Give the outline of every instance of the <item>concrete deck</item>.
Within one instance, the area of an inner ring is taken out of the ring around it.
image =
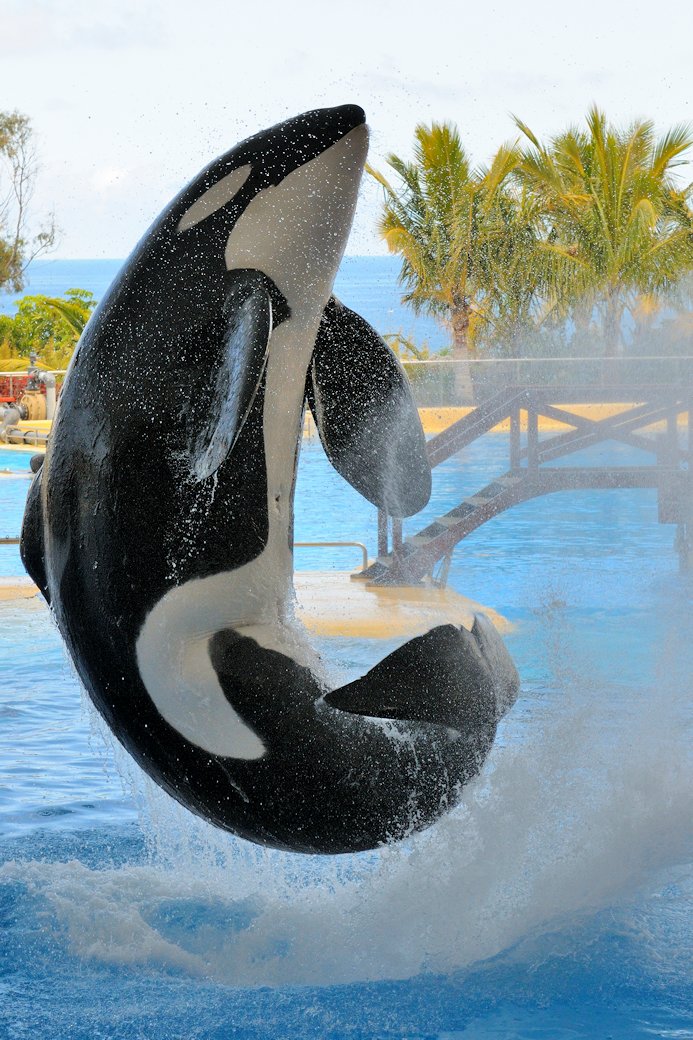
[[[319,636],[370,639],[410,638],[424,633],[437,625],[449,623],[471,627],[474,613],[483,611],[502,633],[511,629],[510,623],[495,611],[458,594],[450,589],[420,588],[387,588],[369,587],[365,582],[352,580],[350,572],[304,572],[294,574],[298,616],[311,633]],[[38,598],[38,590],[28,577],[0,578],[0,603]]]
[[[419,413],[425,433],[430,436],[439,433],[472,411],[472,407],[421,407]],[[576,404],[565,403],[562,406],[579,416],[597,421],[621,413],[633,405],[620,403]],[[36,430],[43,432],[50,432],[51,424],[49,420],[32,421],[26,420],[18,422],[17,427],[25,431]],[[0,448],[34,454],[45,450],[45,444],[29,445],[14,445],[7,443],[1,443]],[[568,425],[548,418],[539,416],[539,431],[569,429]],[[308,411],[305,418],[303,435],[309,438],[317,436],[317,431],[312,415]],[[511,427],[508,419],[493,428],[493,432],[507,432]],[[521,427],[526,430],[526,415],[521,413]],[[663,423],[657,423],[652,426],[663,428]],[[685,422],[685,415],[679,417],[679,422]]]

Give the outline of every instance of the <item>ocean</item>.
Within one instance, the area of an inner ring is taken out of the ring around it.
[[[335,284],[335,292],[342,302],[366,318],[381,335],[400,334],[412,339],[419,348],[427,347],[431,352],[436,352],[449,343],[449,335],[446,329],[433,319],[415,315],[410,307],[403,305],[401,301],[402,291],[398,284],[399,260],[392,256],[348,256],[343,259]],[[15,302],[20,295],[39,294],[61,297],[67,289],[78,288],[90,291],[98,301],[102,298],[124,261],[119,259],[84,260],[40,259],[30,264],[26,286],[22,294],[12,293],[0,293],[0,313],[11,314],[15,313]]]

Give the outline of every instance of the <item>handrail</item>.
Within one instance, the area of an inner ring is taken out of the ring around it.
[[[10,371],[0,371],[0,378],[7,378],[11,377],[22,378],[27,378],[29,366],[27,366],[27,369],[23,369]],[[64,375],[67,374],[67,369],[58,370],[48,369],[38,369],[39,373],[44,374]]]
[[[361,549],[362,555],[362,571],[368,567],[368,557],[367,548],[363,543],[355,541],[341,541],[339,542],[295,542],[294,547],[302,548],[305,547],[356,547]],[[0,537],[0,545],[18,545],[22,540],[18,537]]]
[[[508,366],[519,362],[523,364],[547,364],[556,363],[564,367],[575,362],[586,362],[604,364],[630,364],[649,361],[672,361],[689,362],[693,360],[693,355],[665,354],[667,355],[626,355],[617,357],[591,356],[575,356],[571,355],[552,357],[527,356],[507,357],[482,357],[461,359],[448,356],[440,357],[433,356],[425,359],[409,358],[400,359],[403,365],[449,364],[468,365],[474,366],[481,365],[504,365]]]
[[[362,555],[362,570],[366,570],[368,566],[368,555],[367,548],[363,543],[355,541],[326,541],[324,542],[295,542],[294,547],[302,548],[305,547],[356,547],[361,549]]]
[[[441,357],[433,356],[425,359],[409,358],[402,359],[402,363],[406,365],[451,364],[481,366],[511,365],[519,362],[523,364],[559,364],[565,367],[570,364],[578,362],[588,362],[594,364],[631,364],[652,361],[658,362],[667,361],[689,362],[693,359],[693,355],[677,354],[665,355],[627,355],[616,357],[606,357],[598,355],[576,356],[551,356],[483,357],[460,359],[447,356]],[[0,371],[0,377],[17,376],[23,378],[31,366],[28,363],[26,369],[7,371]],[[57,375],[65,375],[68,369],[40,369],[41,372],[50,372]]]

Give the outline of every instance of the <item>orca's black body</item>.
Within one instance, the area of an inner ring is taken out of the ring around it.
[[[145,771],[177,800],[212,823],[259,843],[297,851],[330,853],[363,850],[423,828],[455,804],[465,783],[478,772],[492,743],[498,719],[517,695],[517,675],[500,639],[486,619],[477,618],[472,632],[444,625],[404,645],[360,680],[327,693],[297,633],[291,606],[292,497],[304,401],[308,398],[329,458],[363,495],[399,517],[419,510],[430,494],[430,474],[418,416],[399,364],[369,325],[329,296],[348,233],[365,156],[367,136],[362,110],[348,106],[304,114],[248,140],[212,164],[172,202],[135,250],[83,334],[64,387],[44,464],[30,491],[22,535],[22,559],[50,604],[83,683],[112,730]]]

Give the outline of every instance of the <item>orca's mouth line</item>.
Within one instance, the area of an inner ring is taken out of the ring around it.
[[[267,155],[262,146],[266,135],[262,133],[250,138],[232,151],[240,155],[242,162],[222,156],[182,194],[184,198],[201,187],[202,191],[186,204],[176,226],[177,233],[182,233],[195,227],[213,214],[230,206],[238,200],[244,208],[252,204],[253,198],[281,185],[291,174],[320,158],[355,132],[361,130],[368,134],[365,112],[359,106],[347,105],[333,109],[310,112],[279,125],[275,130],[286,137],[283,148],[274,156],[277,167],[273,174],[267,164]],[[293,155],[293,166],[289,159]],[[229,170],[230,161],[234,166]]]

